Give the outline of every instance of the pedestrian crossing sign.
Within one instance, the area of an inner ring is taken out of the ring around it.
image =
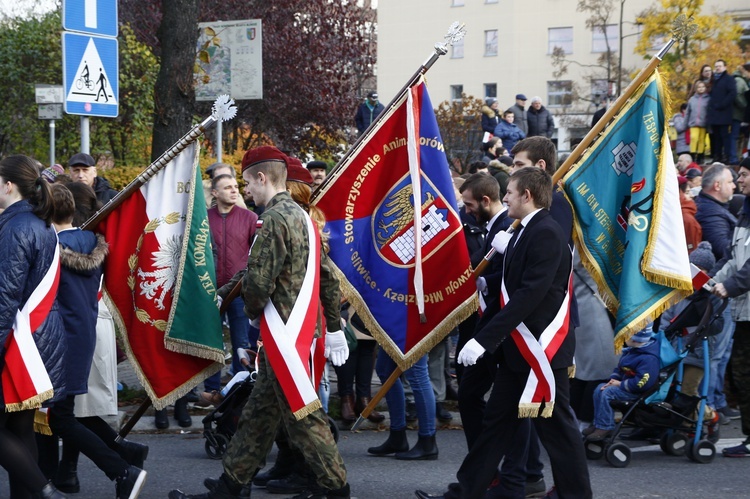
[[[118,48],[118,41],[112,38],[66,32],[63,32],[62,38],[63,58],[63,79],[65,112],[70,114],[105,117],[117,117],[119,109],[118,78],[119,69]]]

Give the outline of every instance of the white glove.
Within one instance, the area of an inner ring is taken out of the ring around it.
[[[349,350],[345,336],[343,331],[331,332],[326,331],[324,356],[330,360],[334,366],[340,366],[345,363],[349,356]]]
[[[476,281],[476,285],[477,289],[480,293],[485,293],[487,286],[486,279],[483,277],[479,277]]]
[[[223,302],[223,298],[221,296],[217,295],[217,306],[220,311],[221,307],[221,306]]]
[[[505,231],[501,231],[496,234],[491,243],[491,246],[499,253],[504,254],[509,242],[512,237],[511,233]]]
[[[487,351],[473,338],[467,342],[459,353],[457,362],[465,366],[470,366],[476,364],[478,358],[479,358]]]

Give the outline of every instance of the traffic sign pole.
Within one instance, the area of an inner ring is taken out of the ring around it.
[[[90,149],[89,120],[89,116],[81,116],[81,147],[80,152],[90,154]]]
[[[49,140],[50,144],[49,157],[49,165],[51,166],[55,164],[55,119],[49,121]]]

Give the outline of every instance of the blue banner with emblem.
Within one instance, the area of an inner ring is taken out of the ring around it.
[[[403,371],[407,369],[477,308],[475,283],[472,277],[468,251],[458,213],[452,179],[434,112],[424,82],[411,89],[411,98],[401,100],[382,117],[380,123],[337,170],[332,181],[324,185],[314,202],[326,215],[326,228],[330,233],[330,256],[341,279],[344,293],[362,318],[369,331]],[[415,238],[414,190],[420,194],[421,238]],[[417,305],[421,292],[424,299],[424,313],[421,318]],[[415,290],[415,271],[418,275],[421,263],[421,279]],[[417,174],[410,176],[410,162],[418,167]],[[412,178],[419,178],[419,184],[415,190]],[[415,240],[420,240],[420,252],[416,247]],[[411,143],[413,147],[411,159],[408,152]]]
[[[620,348],[626,339],[642,328],[665,309],[692,291],[691,278],[681,214],[677,180],[667,130],[665,89],[659,73],[655,72],[634,94],[597,141],[563,179],[565,193],[574,210],[574,238],[584,264],[598,284],[600,294],[610,310],[616,316],[615,345]]]

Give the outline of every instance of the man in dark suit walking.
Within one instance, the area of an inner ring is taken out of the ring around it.
[[[568,289],[571,270],[571,253],[566,243],[568,238],[549,214],[552,197],[552,187],[550,175],[538,168],[521,168],[512,174],[504,201],[508,204],[508,216],[522,221],[504,250],[503,308],[463,347],[457,360],[464,365],[474,365],[481,356],[494,354],[498,362],[493,388],[485,409],[482,430],[457,473],[459,484],[441,497],[454,498],[481,498],[495,475],[498,464],[514,445],[521,418],[532,417],[539,436],[550,457],[557,496],[589,499],[592,495],[584,450],[574,415],[569,405],[568,367],[572,365],[575,342],[573,335],[568,333],[566,315],[569,300]],[[425,498],[436,497],[417,490],[417,497]]]

